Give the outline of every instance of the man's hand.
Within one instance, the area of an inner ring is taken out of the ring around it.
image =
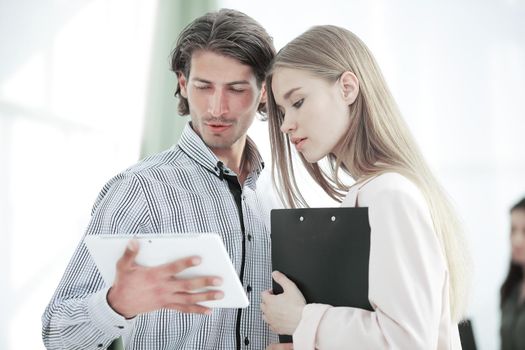
[[[196,313],[209,314],[212,310],[195,303],[210,300],[223,299],[223,291],[192,292],[202,288],[219,286],[222,282],[221,278],[211,276],[188,279],[178,279],[176,275],[184,270],[200,263],[200,257],[189,257],[156,267],[146,267],[138,265],[135,261],[140,246],[136,240],[131,240],[122,256],[117,263],[116,278],[107,295],[108,304],[119,314],[129,319],[139,314],[153,311],[163,308],[172,309],[187,313]]]

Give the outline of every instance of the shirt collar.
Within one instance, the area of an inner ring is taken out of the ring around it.
[[[178,145],[185,153],[203,167],[216,175],[217,177],[222,178],[221,171],[218,165],[220,161],[217,157],[194,130],[191,126],[191,122],[188,122],[185,127],[181,135]],[[264,168],[264,163],[260,154],[254,142],[248,136],[243,155],[245,158],[246,165],[249,172],[248,179],[252,174],[256,179]],[[223,169],[228,169],[225,165]]]

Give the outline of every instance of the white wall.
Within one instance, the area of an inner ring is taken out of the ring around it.
[[[150,46],[156,2],[136,0],[80,0],[70,1],[36,0],[4,1],[0,2],[0,173],[0,349],[43,349],[40,318],[87,224],[96,195],[106,181],[119,171],[138,159],[149,65]]]
[[[374,53],[409,125],[431,165],[454,201],[466,227],[475,263],[474,287],[469,313],[473,321],[479,349],[490,350],[499,348],[499,324],[498,289],[506,272],[509,256],[508,237],[509,227],[508,208],[525,194],[525,113],[521,102],[525,97],[525,2],[520,0],[510,1],[457,1],[361,0],[328,0],[317,2],[267,0],[263,2],[251,2],[239,0],[221,0],[221,6],[238,9],[257,19],[273,35],[277,49],[312,25],[319,24],[334,24],[346,27],[361,37]],[[257,123],[251,131],[253,137],[263,142],[267,136],[265,123]],[[323,198],[320,204],[329,205],[329,201]],[[269,149],[263,146],[269,160]]]

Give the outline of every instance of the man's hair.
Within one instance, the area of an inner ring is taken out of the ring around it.
[[[252,18],[239,11],[228,9],[221,9],[220,11],[208,13],[196,19],[184,28],[179,37],[175,48],[172,53],[171,67],[178,77],[182,74],[189,79],[192,54],[198,50],[205,50],[233,58],[241,63],[251,67],[257,82],[257,87],[261,87],[275,54],[275,50],[272,39],[263,27]],[[188,100],[181,95],[180,86],[177,82],[177,88],[175,94],[179,99],[178,111],[180,115],[189,115],[189,109]],[[266,113],[266,104],[262,103],[257,107],[260,113]]]

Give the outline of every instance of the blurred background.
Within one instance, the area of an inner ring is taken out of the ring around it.
[[[358,34],[374,53],[406,119],[423,152],[456,205],[465,225],[475,264],[474,286],[469,311],[479,349],[490,350],[499,348],[499,287],[507,271],[509,258],[509,207],[525,194],[525,57],[525,0],[430,0],[417,2],[405,0],[276,1],[204,0],[185,1],[161,0],[0,0],[0,349],[42,349],[40,318],[89,220],[91,207],[100,189],[109,178],[146,155],[165,149],[175,143],[186,120],[176,114],[175,76],[169,69],[169,56],[181,28],[202,13],[224,7],[239,9],[257,20],[273,35],[277,49],[314,24],[335,24],[343,26]],[[257,120],[250,131],[269,165],[266,123]],[[334,205],[314,190],[308,195],[317,206]]]

